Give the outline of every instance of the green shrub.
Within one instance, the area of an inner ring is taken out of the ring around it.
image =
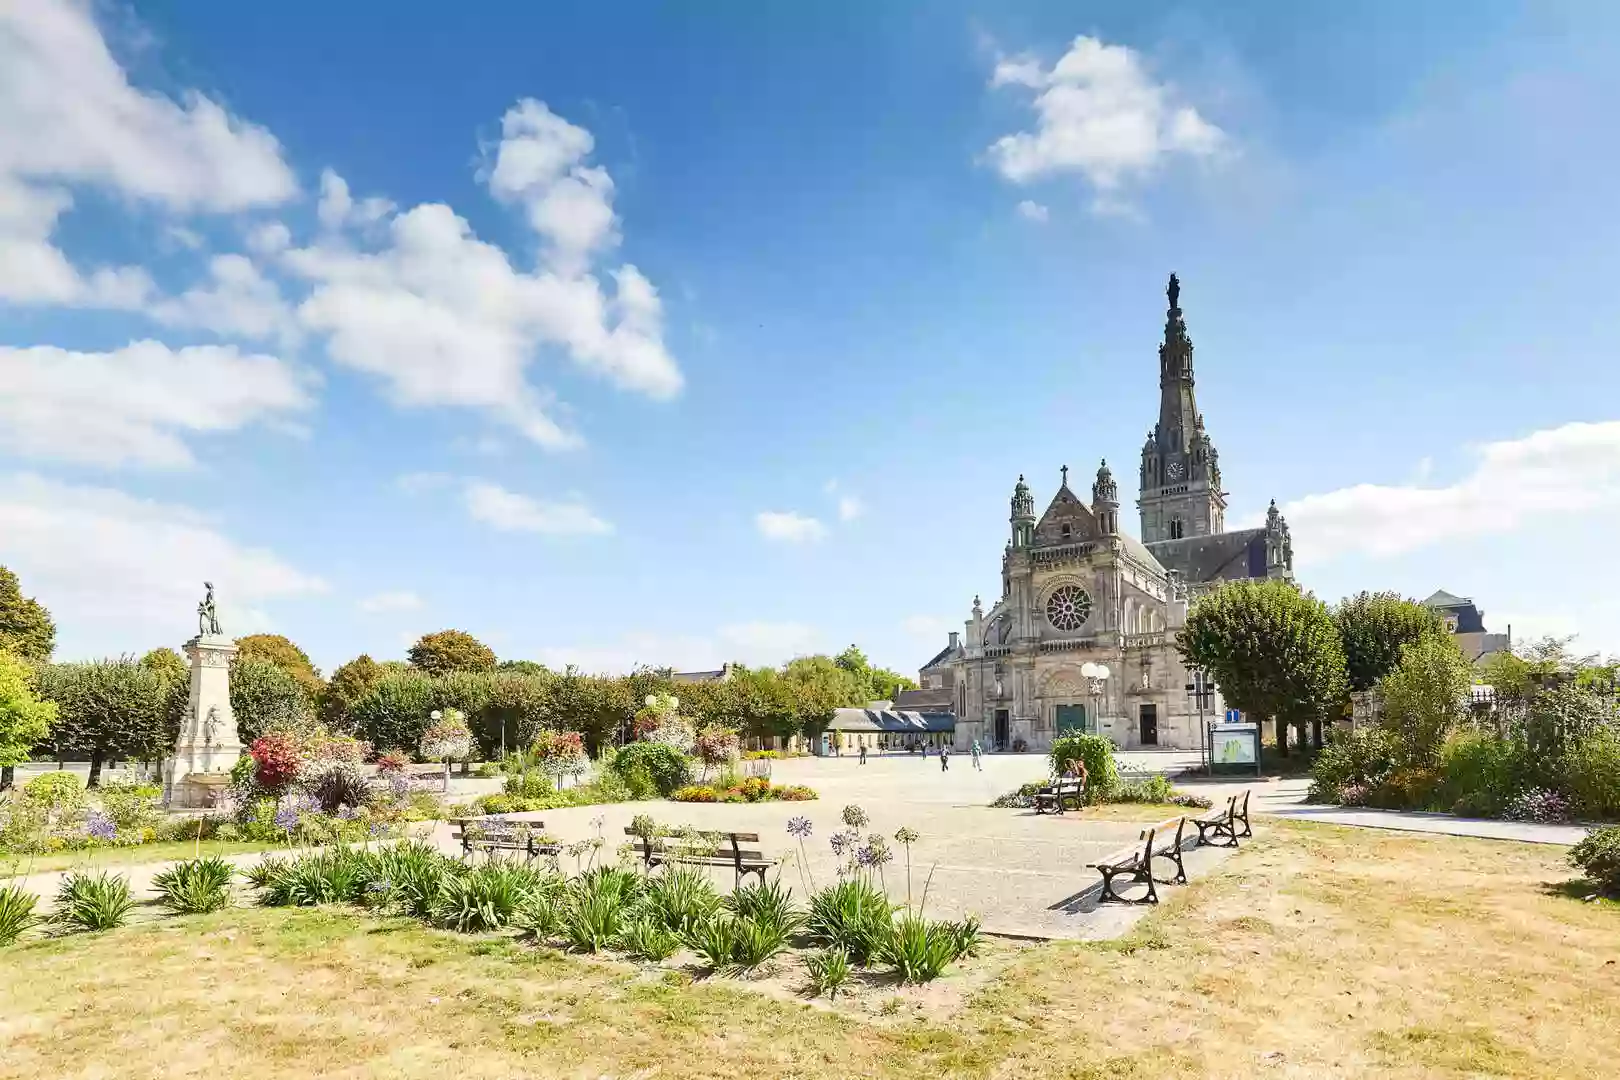
[[[1394,770],[1398,747],[1394,739],[1382,729],[1369,727],[1346,733],[1335,733],[1313,761],[1311,769],[1312,784],[1308,797],[1310,801],[1333,803],[1340,801],[1340,792],[1348,785],[1358,785],[1373,789],[1380,787]]]
[[[1465,731],[1453,734],[1442,746],[1440,753],[1440,769],[1443,778],[1436,798],[1438,807],[1466,816],[1495,817],[1501,814],[1521,786],[1518,780],[1520,748],[1516,744],[1486,733]]]
[[[1086,764],[1089,789],[1101,796],[1110,795],[1119,785],[1119,772],[1115,761],[1113,743],[1104,735],[1079,733],[1060,737],[1053,742],[1049,757],[1054,774],[1062,776],[1070,761],[1078,759]]]
[[[86,789],[76,774],[68,771],[52,771],[34,777],[21,787],[21,796],[53,816],[84,809],[87,804]]]
[[[864,966],[868,963],[890,932],[894,906],[883,891],[862,879],[848,878],[822,889],[811,896],[806,928],[812,939],[823,946],[840,949],[854,962]]]
[[[160,872],[153,878],[153,884],[159,893],[160,903],[174,912],[182,914],[198,914],[212,912],[226,907],[230,901],[230,883],[234,875],[232,866],[218,855],[176,863]]]
[[[805,954],[804,964],[810,979],[814,995],[826,994],[830,999],[836,999],[836,995],[849,981],[851,970],[848,956],[841,949],[829,948]]]
[[[631,776],[639,769],[645,771],[659,796],[666,797],[689,781],[690,769],[688,756],[673,747],[662,743],[646,742],[635,742],[621,748],[613,760],[612,767],[633,791],[636,785]]]
[[[1611,896],[1620,897],[1620,826],[1606,826],[1593,830],[1580,842],[1571,849],[1569,856],[1571,862],[1582,870],[1588,880],[1592,881],[1601,891]]]
[[[693,929],[684,939],[686,944],[715,974],[726,974],[732,970],[738,939],[737,921],[729,916],[720,916],[708,920]]]
[[[37,895],[19,885],[7,885],[0,888],[0,947],[11,944],[39,920],[35,913]]]
[[[1109,801],[1128,803],[1168,803],[1175,793],[1173,786],[1169,780],[1161,774],[1155,774],[1148,777],[1120,784],[1109,797]]]
[[[603,879],[588,881],[583,879],[574,883],[561,914],[559,930],[574,948],[583,952],[594,953],[610,947],[623,936],[630,907],[623,892]]]
[[[1565,763],[1565,790],[1572,800],[1575,813],[1584,818],[1607,820],[1620,819],[1620,733],[1611,727],[1605,726],[1593,730],[1578,738],[1570,748]]]
[[[790,932],[788,928],[776,921],[751,917],[734,918],[735,941],[730,974],[746,974],[754,971],[783,952],[788,948]],[[722,916],[711,921],[716,922],[725,921]]]
[[[111,875],[104,871],[71,871],[62,881],[56,897],[56,908],[52,920],[69,928],[93,931],[103,931],[123,925],[134,904],[127,878],[121,875]]]
[[[1435,806],[1445,780],[1439,769],[1426,767],[1402,767],[1389,774],[1381,784],[1369,790],[1366,797],[1366,805],[1375,807],[1398,810],[1424,810]]]

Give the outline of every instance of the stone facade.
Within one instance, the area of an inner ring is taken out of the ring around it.
[[[1273,503],[1262,527],[1227,533],[1219,459],[1194,399],[1191,343],[1179,304],[1179,282],[1172,274],[1164,342],[1160,348],[1160,415],[1143,451],[1138,505],[1143,542],[1121,531],[1119,489],[1105,460],[1097,471],[1088,502],[1071,490],[1065,466],[1057,492],[1038,518],[1029,486],[1021,475],[1010,502],[1010,538],[1002,554],[1001,597],[986,611],[976,597],[964,633],[920,670],[922,686],[950,687],[956,697],[956,745],[963,750],[976,741],[987,748],[1045,750],[1060,733],[1079,729],[1108,735],[1119,747],[1198,748],[1203,738],[1200,718],[1213,721],[1225,711],[1218,694],[1191,694],[1187,686],[1200,678],[1185,668],[1173,644],[1191,599],[1227,580],[1271,577],[1292,579],[1292,546],[1287,525]],[[1083,671],[1087,664],[1106,666],[1107,678],[1095,679]]]

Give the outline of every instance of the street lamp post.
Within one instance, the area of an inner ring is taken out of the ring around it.
[[[1098,733],[1100,716],[1098,714],[1098,700],[1103,695],[1110,672],[1107,666],[1099,663],[1087,662],[1080,669],[1081,675],[1088,680],[1088,688],[1092,702],[1092,712],[1091,725],[1093,733]]]
[[[1191,700],[1195,702],[1197,707],[1200,732],[1200,744],[1206,764],[1206,772],[1212,772],[1212,748],[1209,743],[1209,729],[1205,719],[1205,712],[1214,689],[1205,672],[1200,669],[1191,673],[1192,681],[1186,684],[1185,688]]]

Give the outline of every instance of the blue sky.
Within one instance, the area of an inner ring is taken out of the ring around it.
[[[1614,181],[1620,15],[1593,4],[1140,5],[1136,4],[507,5],[453,12],[440,5],[235,5],[31,5],[0,13],[0,556],[57,615],[62,657],[139,651],[186,638],[203,577],[217,584],[228,632],[285,632],[328,669],[362,651],[393,658],[419,633],[456,625],[487,639],[500,654],[596,668],[772,661],[857,641],[882,663],[913,670],[997,583],[1009,493],[1024,472],[1044,505],[1066,463],[1085,481],[1105,455],[1132,498],[1142,437],[1153,421],[1166,274],[1179,272],[1203,407],[1239,522],[1276,499],[1291,521],[1302,582],[1330,600],[1364,587],[1473,595],[1495,631],[1571,633],[1590,650],[1620,651],[1612,536],[1620,500]]]

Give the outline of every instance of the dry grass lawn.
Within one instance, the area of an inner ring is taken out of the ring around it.
[[[33,856],[24,855],[0,856],[0,878],[21,876],[78,868],[95,869],[162,863],[202,856],[218,855],[225,856],[266,851],[287,846],[258,842],[205,840],[200,842],[192,841],[165,841],[125,847],[105,847],[73,852],[62,852]]]
[[[726,982],[560,955],[499,938],[467,938],[336,910],[236,910],[194,919],[163,919],[98,936],[36,941],[5,950],[0,984],[0,1077],[448,1077],[795,1077],[845,1080],[852,1077],[1521,1077],[1565,1080],[1616,1076],[1620,1042],[1620,906],[1583,903],[1556,890],[1570,875],[1558,848],[1256,820],[1262,833],[1210,876],[1173,896],[1124,942],[991,949],[982,986],[947,1016],[875,1016],[808,1006]]]

